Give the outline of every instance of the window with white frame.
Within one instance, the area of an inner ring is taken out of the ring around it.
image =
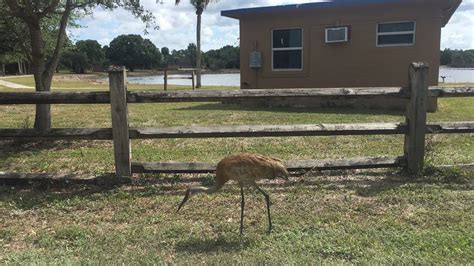
[[[272,70],[302,70],[303,66],[303,38],[302,29],[280,29],[272,31]]]
[[[377,46],[392,46],[415,45],[415,36],[416,26],[415,22],[396,22],[392,23],[381,23],[377,24]]]

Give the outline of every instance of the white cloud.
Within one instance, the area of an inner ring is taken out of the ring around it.
[[[474,0],[464,0],[446,27],[442,29],[442,37],[441,46],[442,48],[461,49],[474,49]]]
[[[151,39],[159,48],[166,46],[172,49],[183,49],[190,43],[195,42],[196,18],[193,7],[185,0],[178,6],[174,5],[175,0],[162,0],[163,4],[159,4],[154,0],[141,1],[147,9],[153,12],[157,19],[160,29],[156,31],[150,29],[150,34],[143,37]],[[234,45],[238,42],[239,29],[237,20],[219,16],[222,10],[285,4],[305,3],[309,0],[241,0],[237,1],[221,0],[209,5],[202,17],[202,50],[216,49],[228,44]],[[118,9],[113,11],[96,8],[91,16],[83,18],[79,23],[84,27],[70,30],[73,40],[96,39],[103,45],[108,45],[112,39],[121,34],[143,34],[144,24],[139,20],[135,18],[128,12],[122,9]],[[474,0],[464,0],[462,4],[449,23],[442,31],[442,48],[465,49],[474,49]]]

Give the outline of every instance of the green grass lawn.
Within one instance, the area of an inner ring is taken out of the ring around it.
[[[261,263],[272,264],[328,263],[467,264],[474,260],[473,242],[474,236],[474,201],[472,177],[458,173],[441,173],[413,182],[407,182],[395,173],[385,171],[353,173],[318,174],[302,178],[292,178],[288,184],[277,183],[262,185],[271,194],[274,229],[272,234],[265,233],[267,224],[263,197],[254,191],[246,190],[245,235],[239,237],[239,193],[236,185],[229,185],[216,195],[194,197],[179,214],[175,212],[183,190],[191,182],[181,178],[163,176],[137,180],[134,185],[108,190],[96,187],[76,186],[46,190],[3,187],[0,196],[0,248],[0,262],[20,264],[28,263],[43,264],[128,264],[174,262],[172,263],[253,264]],[[197,180],[208,184],[208,178]]]
[[[18,187],[0,186],[0,263],[76,263],[98,264],[135,263],[192,263],[197,262],[221,264],[242,263],[290,264],[327,262],[332,263],[419,263],[465,264],[474,262],[474,207],[473,172],[459,170],[439,171],[430,169],[424,177],[409,182],[397,170],[355,171],[341,171],[307,174],[302,177],[292,177],[290,182],[267,182],[263,186],[271,196],[275,231],[269,235],[265,233],[266,219],[263,197],[252,190],[247,190],[245,232],[243,237],[238,236],[240,199],[237,186],[230,184],[219,194],[193,198],[180,214],[175,212],[185,187],[198,184],[208,185],[212,180],[212,175],[142,175],[130,185],[110,189],[94,186],[65,185],[60,187],[39,183]],[[217,161],[226,155],[242,151],[262,153],[286,159],[324,159],[375,156],[397,156],[403,154],[403,136],[341,136],[331,137],[251,138],[144,140],[132,142],[133,161]],[[167,103],[163,104],[135,104],[129,106],[131,127],[160,127],[190,125],[288,124],[398,122],[405,121],[401,112],[343,109],[247,108],[216,103]],[[33,143],[2,142],[0,146],[0,171],[102,174],[114,171],[111,141],[58,141]],[[427,165],[474,163],[474,139],[472,134],[428,135]],[[106,105],[52,105],[53,127],[110,127],[110,107]],[[474,121],[474,99],[469,98],[440,99],[438,112],[427,116],[430,121]],[[33,126],[34,105],[0,106],[0,128],[24,128]],[[84,80],[65,80],[61,74],[53,86],[57,91],[88,90],[107,90],[107,85]],[[163,89],[159,86],[129,84],[129,90]],[[8,78],[9,81],[31,86],[32,78]],[[0,92],[13,90],[0,87]]]

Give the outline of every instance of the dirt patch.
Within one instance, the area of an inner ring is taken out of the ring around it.
[[[96,84],[103,84],[108,82],[105,80],[100,80],[105,77],[106,77],[107,73],[94,73],[92,74],[70,74],[56,75],[53,77],[53,81],[56,82],[66,81],[67,82],[90,82]]]

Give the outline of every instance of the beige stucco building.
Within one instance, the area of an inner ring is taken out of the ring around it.
[[[348,87],[403,86],[407,85],[408,69],[410,62],[421,61],[430,63],[429,81],[430,85],[437,85],[439,72],[441,28],[446,25],[462,0],[331,0],[323,2],[222,11],[223,16],[239,19],[240,29],[241,89],[268,88],[301,88]]]

